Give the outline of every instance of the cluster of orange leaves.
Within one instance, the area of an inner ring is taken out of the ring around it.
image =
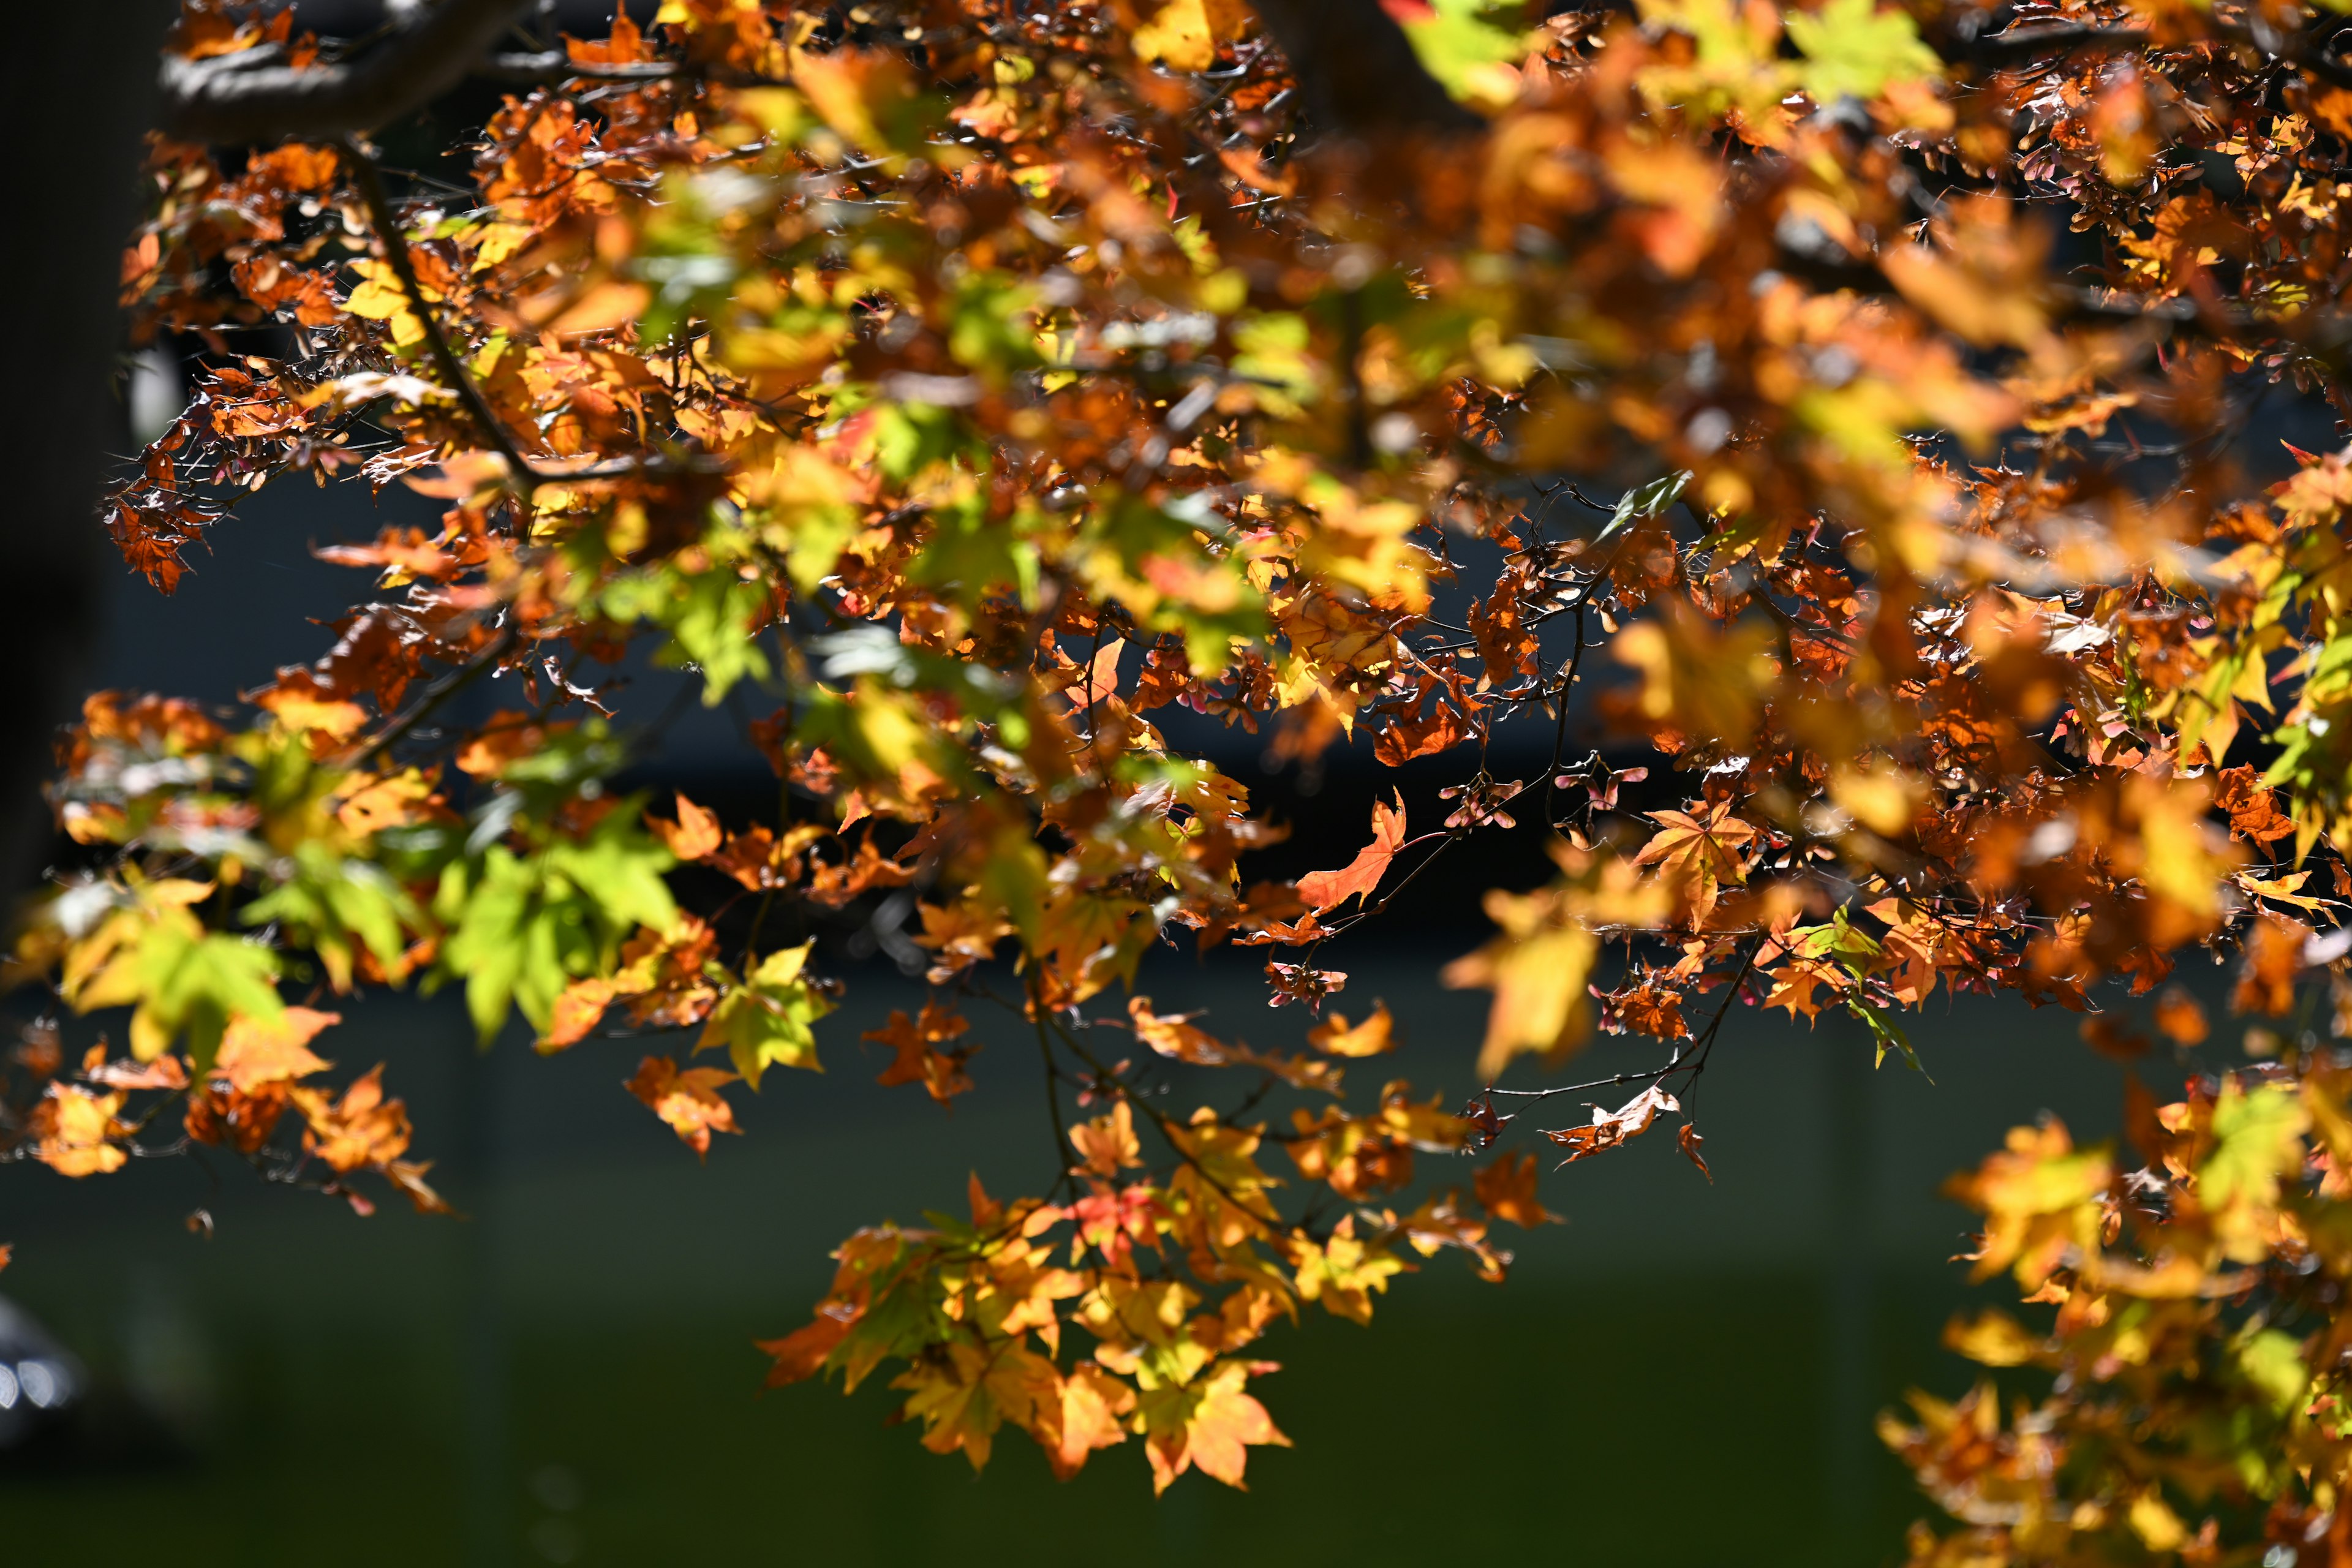
[[[860,1232],[814,1323],[772,1347],[780,1380],[896,1362],[929,1446],[982,1459],[1008,1420],[1066,1469],[1139,1434],[1161,1486],[1190,1466],[1238,1484],[1247,1447],[1279,1441],[1237,1352],[1304,1301],[1363,1322],[1391,1278],[1446,1247],[1500,1279],[1489,1223],[1547,1218],[1523,1153],[1412,1203],[1417,1155],[1492,1145],[1522,1057],[1556,1068],[1599,1030],[1649,1037],[1664,1056],[1623,1105],[1543,1132],[1573,1161],[1620,1147],[1680,1110],[1734,1004],[1848,1016],[1907,1059],[1899,1014],[1956,994],[2005,992],[2091,1014],[2094,1044],[2128,1053],[2098,987],[2157,993],[2160,1033],[2202,1032],[2168,975],[2181,947],[2247,945],[2247,1005],[2271,1009],[2350,889],[2335,849],[2352,806],[2352,630],[2341,624],[2352,458],[2301,454],[2283,484],[2251,479],[2242,432],[2273,384],[2336,399],[2348,93],[2297,53],[2312,17],[2047,5],[1988,42],[1942,7],[1650,1],[1513,26],[1475,7],[1393,8],[1430,73],[1481,118],[1474,132],[1342,135],[1315,122],[1317,59],[1286,60],[1242,5],[668,0],[653,24],[567,43],[583,76],[509,96],[474,145],[475,191],[390,197],[363,149],[153,147],[153,206],[123,266],[140,327],[208,345],[194,403],[107,500],[125,561],[170,593],[238,493],[289,473],[359,472],[448,503],[441,522],[320,552],[376,579],[318,661],[277,671],[239,723],[159,700],[96,699],[61,752],[60,823],[100,863],[63,879],[26,924],[13,971],[79,1013],[131,1006],[131,1074],[184,1073],[190,1137],[238,1142],[300,1111],[303,1158],[406,1184],[406,1121],[370,1075],[331,1103],[293,1070],[237,1087],[233,1043],[292,1016],[277,988],[314,959],[330,988],[457,984],[486,1041],[518,1013],[548,1052],[627,1029],[694,1030],[726,1068],[648,1055],[626,1087],[700,1154],[770,1067],[815,1068],[841,930],[891,910],[931,993],[866,1037],[943,1106],[973,1087],[971,1005],[1003,1003],[1045,1047],[1057,1157],[1052,1199],[973,1200],[971,1221]],[[1267,947],[1270,997],[1319,1012],[1349,981],[1322,952],[1467,837],[1539,834],[1559,877],[1486,898],[1496,935],[1444,976],[1494,993],[1473,1102],[1455,1114],[1396,1081],[1351,1111],[1342,1071],[1395,1042],[1388,1011],[1318,1022],[1303,1054],[1251,1049],[1132,990],[1154,943]],[[627,758],[605,697],[633,644],[698,676],[707,702],[772,694],[749,739],[778,775],[776,818],[732,824],[679,795],[667,816],[604,787]],[[1258,734],[1280,762],[1362,742],[1381,767],[1458,758],[1434,827],[1384,786],[1356,858],[1290,881],[1245,878],[1241,861],[1283,836],[1198,740],[1204,721]],[[78,1173],[121,1163],[145,1124],[89,1072],[8,1113],[12,1149]],[[1159,1110],[1153,1090],[1202,1068],[1309,1099],[1281,1121]],[[191,0],[183,54],[313,46]],[[515,705],[469,731],[428,723],[459,686],[498,674]],[[1273,1142],[1340,1208],[1289,1213],[1256,1154]],[[2040,210],[2055,205],[2102,259],[2062,276]],[[268,325],[282,351],[231,354],[228,332]],[[1061,1134],[1068,1094],[1112,1110]],[[1066,1322],[1096,1348],[1065,1371]]]

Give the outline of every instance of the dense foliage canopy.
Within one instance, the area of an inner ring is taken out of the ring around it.
[[[0,1140],[68,1176],[199,1143],[368,1209],[371,1180],[439,1207],[381,1070],[340,1080],[315,1052],[334,995],[457,984],[486,1043],[519,1014],[546,1053],[609,1034],[695,1030],[626,1086],[699,1152],[774,1068],[813,1068],[841,982],[793,912],[888,910],[928,958],[929,1000],[889,1019],[883,1084],[965,1092],[982,1039],[1027,1040],[1047,1065],[1043,1190],[850,1237],[814,1320],[769,1344],[775,1382],[889,1371],[927,1447],[982,1463],[1009,1425],[1066,1473],[1136,1435],[1161,1488],[1191,1467],[1239,1485],[1250,1446],[1286,1441],[1253,1392],[1265,1331],[1313,1307],[1363,1323],[1393,1278],[1447,1249],[1500,1280],[1496,1225],[1538,1226],[1538,1155],[1585,1159],[1664,1127],[1705,1171],[1690,1094],[1734,1005],[1843,1018],[1906,1060],[1905,1011],[1970,993],[2071,1008],[2111,1054],[2202,1041],[2205,1010],[2169,973],[2182,948],[2238,953],[2259,1062],[2128,1108],[2142,1165],[2028,1128],[1957,1190],[1987,1215],[1980,1269],[2011,1269],[2054,1323],[1985,1316],[1953,1331],[1979,1362],[2054,1373],[1887,1427],[1958,1526],[1914,1535],[1917,1563],[2349,1562],[2352,1080],[2321,1004],[2352,1005],[2341,844],[2352,820],[2352,456],[2276,448],[2280,410],[2351,405],[2352,61],[2339,15],[2275,3],[1661,0],[1536,16],[1505,4],[667,0],[655,21],[485,62],[520,82],[468,149],[470,189],[395,174],[364,137],[316,130],[234,147],[157,138],[122,286],[139,331],[205,344],[193,404],[107,494],[103,518],[128,563],[169,594],[244,493],[299,475],[405,486],[446,503],[443,522],[320,552],[372,579],[315,663],[278,670],[231,716],[165,696],[94,695],[60,751],[58,820],[80,851],[25,921],[12,972],[75,1015],[130,1008],[122,1058],[37,1024],[16,1054]],[[1495,937],[1444,973],[1494,995],[1470,1102],[1342,1091],[1394,1045],[1391,1017],[1347,994],[1346,937],[1465,838],[1510,833],[1556,867],[1546,886],[1488,894]],[[1281,833],[1196,742],[1222,725],[1305,764],[1339,743],[1455,769],[1442,823],[1387,795],[1349,865],[1271,882],[1249,860]],[[779,787],[761,821],[609,790],[636,744],[602,699],[638,644],[739,705]],[[1263,947],[1270,1000],[1318,1013],[1307,1055],[1256,1052],[1132,989],[1152,945]],[[198,102],[347,66],[369,47],[296,36],[287,13],[188,0],[166,76]],[[1589,1084],[1539,1084],[1597,1029],[1650,1038],[1654,1065]],[[1228,1069],[1224,1104],[1164,1101],[1170,1063]],[[450,725],[454,695],[493,674],[506,703],[486,724]],[[1488,770],[1504,726],[1540,736],[1529,777]],[[1416,1157],[1487,1152],[1464,1191]]]

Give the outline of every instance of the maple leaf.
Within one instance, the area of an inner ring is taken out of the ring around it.
[[[614,982],[609,979],[590,976],[572,982],[557,997],[550,1009],[549,1025],[534,1044],[541,1054],[550,1054],[568,1047],[587,1037],[603,1017],[617,993]]]
[[[1738,849],[1756,838],[1754,826],[1731,815],[1733,802],[1727,799],[1715,804],[1702,817],[1676,810],[1654,811],[1648,815],[1662,826],[1633,858],[1636,866],[1654,866],[1676,887],[1691,910],[1693,925],[1702,923],[1716,906],[1721,882],[1744,883],[1746,871]]]
[[[1393,1020],[1383,1002],[1376,1000],[1372,1013],[1360,1024],[1351,1026],[1344,1014],[1335,1011],[1326,1021],[1309,1029],[1307,1037],[1310,1046],[1328,1055],[1360,1059],[1394,1050]]]
[[[1383,1247],[1357,1237],[1353,1215],[1343,1216],[1328,1237],[1319,1243],[1310,1237],[1293,1236],[1288,1250],[1300,1299],[1322,1304],[1328,1311],[1367,1327],[1372,1315],[1371,1294],[1386,1292],[1388,1279],[1403,1271],[1407,1265]]]
[[[1278,1370],[1274,1363],[1227,1360],[1215,1363],[1205,1374],[1190,1383],[1148,1389],[1139,1395],[1132,1425],[1146,1436],[1156,1495],[1192,1467],[1228,1485],[1244,1489],[1248,1446],[1290,1446],[1290,1440],[1276,1428],[1262,1405],[1245,1391],[1249,1377]]]
[[[970,1022],[951,1009],[926,1000],[919,1017],[911,1018],[902,1011],[893,1009],[884,1029],[866,1032],[860,1038],[893,1047],[897,1058],[876,1079],[886,1087],[921,1081],[933,1100],[943,1104],[955,1095],[971,1090],[974,1086],[963,1068],[971,1047],[942,1052],[935,1047],[967,1032]]]
[[[324,1029],[341,1021],[340,1015],[289,1005],[275,1020],[262,1021],[237,1016],[227,1026],[213,1066],[237,1094],[251,1095],[264,1084],[298,1079],[326,1069],[331,1065],[308,1050],[309,1042]]]
[[[683,862],[698,861],[717,852],[725,836],[715,814],[691,802],[681,791],[676,795],[677,820],[673,822],[648,816],[647,826],[677,858]]]
[[[730,1105],[719,1091],[725,1084],[737,1081],[737,1075],[716,1068],[678,1068],[674,1059],[665,1055],[644,1058],[636,1073],[625,1087],[702,1157],[707,1157],[712,1131],[740,1133]]]
[[[1672,1095],[1654,1084],[1614,1111],[1604,1111],[1595,1106],[1590,1125],[1545,1131],[1544,1136],[1568,1150],[1562,1165],[1615,1148],[1647,1131],[1661,1111],[1680,1110],[1679,1101]]]
[[[1691,1032],[1681,1013],[1682,993],[1659,984],[1654,976],[1639,985],[1606,997],[1607,1009],[1602,1026],[1614,1033],[1629,1029],[1658,1038],[1670,1040],[1687,1037]]]
[[[30,1130],[36,1138],[35,1157],[65,1176],[79,1177],[113,1172],[127,1163],[128,1155],[121,1142],[130,1132],[117,1119],[126,1098],[119,1091],[96,1096],[77,1085],[52,1083],[32,1111]]]
[[[1808,59],[1800,79],[1816,103],[1828,104],[1848,96],[1867,100],[1877,96],[1889,83],[1908,78],[1940,78],[1943,61],[1919,37],[1912,17],[1898,10],[1879,10],[1874,0],[1831,0],[1817,12],[1791,11],[1785,20],[1789,37]]]
[[[2232,1006],[2240,1012],[2259,1012],[2281,1017],[2294,1009],[2297,979],[2304,966],[2305,948],[2312,936],[2309,927],[2277,915],[2266,915],[2251,929],[2240,978],[2232,995]]]
[[[1504,1154],[1476,1173],[1473,1186],[1478,1203],[1496,1217],[1529,1229],[1545,1223],[1560,1223],[1560,1217],[1545,1210],[1537,1195],[1538,1174],[1536,1159],[1530,1154]]]
[[[1677,1130],[1677,1144],[1683,1153],[1713,1185],[1711,1172],[1701,1152],[1704,1140],[1693,1123],[1686,1121]]]
[[[812,988],[803,975],[806,961],[814,945],[813,942],[772,952],[753,970],[742,984],[728,989],[711,1013],[698,1042],[697,1050],[724,1044],[739,1075],[757,1091],[762,1072],[772,1064],[820,1071],[812,1025],[833,1009],[830,1001]]]
[[[1154,1015],[1149,995],[1136,995],[1129,998],[1129,1019],[1138,1039],[1160,1055],[1200,1066],[1223,1066],[1235,1059],[1234,1050],[1188,1021],[1192,1015]]]
[[[1115,1178],[1121,1168],[1141,1164],[1140,1147],[1129,1106],[1123,1098],[1116,1102],[1109,1112],[1071,1128],[1068,1139],[1087,1171],[1107,1180]]]
[[[323,1092],[305,1088],[294,1088],[289,1096],[305,1117],[304,1147],[339,1173],[385,1165],[405,1151],[412,1133],[403,1100],[384,1098],[382,1087],[383,1066],[379,1064],[349,1086],[339,1100],[331,1102]]]
[[[1311,912],[1319,914],[1342,904],[1351,898],[1360,898],[1368,901],[1406,837],[1406,813],[1400,790],[1396,793],[1394,807],[1377,800],[1372,804],[1372,839],[1347,867],[1337,871],[1311,873],[1297,879],[1297,892]]]
[[[1318,1008],[1323,998],[1342,989],[1347,979],[1346,973],[1321,969],[1309,965],[1268,962],[1265,971],[1275,993],[1270,1005],[1278,1005],[1286,1002],[1299,1002],[1312,1008]]]
[[[1953,1178],[1945,1187],[1948,1194],[1985,1215],[1988,1223],[1974,1254],[1973,1279],[1983,1279],[2010,1268],[2024,1289],[2038,1289],[2070,1252],[2095,1252],[2100,1221],[2096,1201],[2114,1178],[2114,1163],[2105,1148],[2077,1151],[2064,1124],[2053,1116],[2035,1128],[2017,1127],[2009,1131],[2004,1151],[1988,1157],[1976,1171]]]
[[[1064,1385],[1052,1363],[1013,1342],[987,1348],[958,1338],[944,1346],[944,1354],[925,1358],[892,1382],[891,1387],[910,1390],[902,1415],[924,1422],[923,1446],[940,1453],[963,1452],[976,1471],[985,1467],[992,1451],[994,1433],[1007,1419],[1023,1427],[1034,1427],[1040,1405],[1061,1408]],[[1055,1443],[1054,1453],[1062,1453],[1062,1443]]]
[[[1853,978],[1832,962],[1816,958],[1799,958],[1761,973],[1772,984],[1763,1005],[1786,1008],[1792,1018],[1801,1015],[1810,1019],[1816,1016],[1826,1004],[1814,994],[1826,984],[1834,997],[1852,986]]]
[[[1127,1434],[1122,1422],[1136,1409],[1136,1390],[1096,1363],[1083,1362],[1060,1382],[1058,1399],[1036,1401],[1032,1430],[1057,1479],[1067,1480],[1076,1474],[1093,1451],[1125,1442]]]
[[[1486,910],[1503,933],[1484,947],[1448,964],[1440,976],[1450,988],[1485,987],[1496,993],[1475,1069],[1481,1080],[1491,1083],[1516,1056],[1532,1053],[1563,1060],[1586,1033],[1585,985],[1600,947],[1595,934],[1580,924],[1559,922],[1555,906],[1539,896],[1523,897],[1492,889],[1486,896]]]

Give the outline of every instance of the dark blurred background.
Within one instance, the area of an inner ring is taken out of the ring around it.
[[[824,963],[849,980],[849,1002],[820,1027],[826,1074],[777,1073],[702,1164],[620,1086],[652,1041],[595,1041],[542,1060],[518,1037],[479,1054],[454,997],[356,1007],[320,1048],[347,1068],[384,1061],[459,1218],[362,1217],[318,1195],[268,1189],[226,1162],[155,1161],[80,1183],[32,1165],[0,1170],[0,1239],[16,1249],[0,1285],[0,1361],[28,1372],[0,1415],[0,1560],[11,1563],[636,1563],[732,1561],[1313,1563],[1517,1552],[1638,1564],[1882,1563],[1926,1506],[1870,1434],[1874,1415],[1916,1384],[1955,1394],[1975,1370],[1937,1347],[1942,1323],[1970,1295],[1957,1251],[1969,1216],[1936,1196],[1939,1181],[2045,1109],[2092,1138],[2116,1124],[2120,1072],[2078,1042],[2074,1018],[2004,1001],[1939,1010],[1913,1031],[1929,1079],[1871,1058],[1855,1033],[1735,1013],[1699,1096],[1712,1186],[1661,1136],[1546,1178],[1543,1196],[1569,1223],[1501,1238],[1519,1253],[1509,1284],[1488,1288],[1446,1257],[1396,1282],[1368,1331],[1312,1310],[1262,1347],[1285,1368],[1259,1389],[1296,1448],[1254,1452],[1247,1495],[1189,1476],[1157,1502],[1132,1443],[1058,1487],[1026,1440],[1008,1433],[987,1476],[921,1450],[879,1377],[850,1400],[814,1385],[763,1395],[754,1340],[798,1327],[831,1276],[825,1252],[856,1226],[960,1205],[968,1171],[1000,1195],[1042,1190],[1052,1172],[1037,1065],[1021,1033],[980,1016],[979,1089],[944,1112],[911,1088],[880,1090],[857,1036],[920,992],[852,931],[831,932]],[[281,664],[317,658],[366,583],[309,551],[436,515],[420,497],[283,486],[253,500],[171,599],[118,573],[94,683],[227,702]],[[1350,1014],[1384,996],[1408,1044],[1396,1059],[1350,1065],[1360,1094],[1391,1072],[1465,1095],[1486,997],[1437,987],[1441,963],[1485,940],[1477,890],[1547,879],[1538,826],[1488,836],[1380,927],[1334,951]],[[1376,779],[1361,750],[1334,752],[1317,771],[1269,768],[1259,738],[1232,734],[1213,750],[1297,830],[1251,876],[1341,865],[1363,839]],[[679,676],[637,669],[623,718],[677,713],[638,783],[717,803],[736,821],[773,787],[740,735],[744,709],[672,708]],[[1164,952],[1142,978],[1161,1012],[1205,1008],[1218,1034],[1295,1048],[1308,1019],[1267,1008],[1252,963]],[[194,343],[163,344],[118,378],[121,450],[177,409]],[[478,84],[383,143],[419,164],[498,95]],[[1441,757],[1407,771],[1415,823],[1443,816],[1435,790],[1467,769]],[[1630,1042],[1599,1041],[1578,1066],[1593,1077],[1653,1059]],[[1523,778],[1549,755],[1548,735],[1502,746],[1495,771]],[[2277,429],[2316,448],[2332,431],[2287,409]],[[2180,1065],[2142,1064],[2160,1089]]]

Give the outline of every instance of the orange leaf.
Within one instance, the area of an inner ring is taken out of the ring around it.
[[[774,1388],[807,1379],[820,1369],[864,1312],[863,1305],[829,1301],[820,1306],[814,1321],[780,1340],[754,1342],[757,1349],[772,1357],[774,1363],[766,1377],[766,1385]]]
[[[1083,1363],[1061,1382],[1059,1401],[1041,1400],[1037,1403],[1035,1435],[1057,1479],[1068,1479],[1076,1473],[1091,1452],[1126,1440],[1120,1418],[1133,1410],[1136,1401],[1135,1390],[1093,1363]]]
[[[1406,815],[1401,791],[1396,792],[1394,808],[1375,800],[1372,810],[1373,840],[1359,853],[1348,867],[1337,871],[1310,873],[1297,881],[1298,895],[1317,913],[1337,907],[1354,896],[1369,900],[1405,838]]]
[[[1537,1197],[1538,1168],[1533,1154],[1506,1154],[1475,1174],[1473,1186],[1478,1202],[1491,1215],[1530,1229],[1543,1223],[1559,1223],[1559,1217],[1547,1211]]]
[[[730,1103],[717,1091],[724,1085],[737,1080],[737,1075],[717,1068],[695,1068],[680,1071],[672,1058],[666,1056],[644,1058],[637,1074],[625,1086],[701,1156],[707,1156],[712,1131],[740,1134]]]
[[[383,1097],[381,1064],[351,1084],[337,1103],[330,1107],[324,1091],[298,1088],[289,1092],[308,1122],[303,1140],[306,1148],[340,1173],[368,1167],[382,1169],[405,1152],[412,1135],[404,1100]]]
[[[2193,1047],[2206,1038],[2210,1026],[2201,1006],[2187,990],[2177,984],[2166,987],[2158,995],[2154,1005],[2154,1023],[2158,1031],[2179,1045]]]
[[[1262,1405],[1244,1390],[1250,1374],[1276,1370],[1273,1363],[1227,1361],[1192,1384],[1150,1391],[1140,1403],[1156,1494],[1193,1466],[1228,1485],[1243,1489],[1247,1445],[1289,1446],[1289,1439],[1278,1431]]]
[[[1392,1018],[1383,1001],[1376,1000],[1373,1013],[1360,1024],[1351,1026],[1344,1015],[1335,1011],[1327,1021],[1310,1029],[1307,1037],[1309,1045],[1329,1055],[1349,1058],[1370,1058],[1395,1049]]]
[[[578,1043],[595,1028],[615,994],[614,982],[590,976],[572,983],[560,994],[552,1005],[548,1028],[535,1045],[541,1054],[551,1054]]]
[[[1069,1131],[1069,1141],[1088,1171],[1106,1179],[1114,1178],[1122,1167],[1142,1164],[1140,1148],[1129,1103],[1123,1099],[1118,1101],[1109,1113],[1091,1120]]]
[[[697,861],[717,851],[724,837],[716,814],[696,805],[681,793],[677,794],[677,819],[676,823],[648,816],[647,826],[679,861]]]
[[[341,1022],[341,1015],[290,1005],[276,1020],[266,1023],[241,1016],[231,1020],[215,1057],[215,1073],[226,1078],[237,1094],[250,1094],[266,1083],[300,1079],[325,1069],[331,1065],[308,1050],[309,1042],[325,1028]]]
[[[934,1047],[966,1033],[969,1022],[954,1011],[926,1001],[919,1016],[911,1019],[901,1010],[893,1010],[884,1029],[863,1033],[862,1039],[891,1046],[897,1054],[895,1061],[879,1075],[877,1081],[887,1088],[919,1080],[932,1098],[941,1103],[975,1087],[962,1066],[972,1047],[943,1052]]]

